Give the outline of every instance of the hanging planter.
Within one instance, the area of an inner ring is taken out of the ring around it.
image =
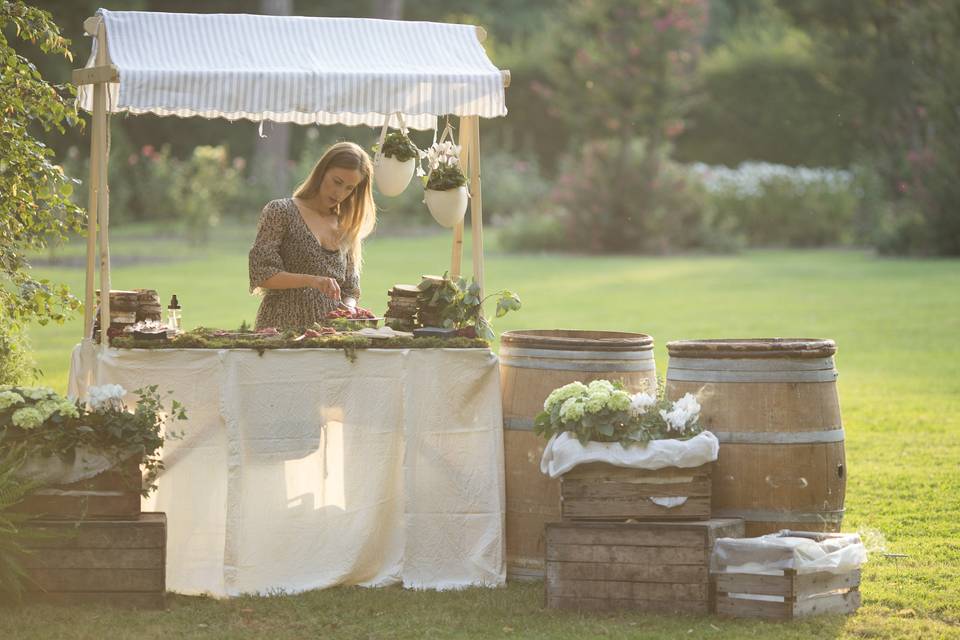
[[[400,195],[407,187],[414,174],[420,154],[419,150],[404,132],[394,132],[385,136],[383,142],[375,148],[376,154],[374,162],[374,183],[381,194],[392,197]]]
[[[426,154],[431,172],[426,176],[424,200],[433,218],[444,227],[451,228],[463,219],[466,211],[469,196],[466,186],[467,180],[461,169],[459,158],[461,148],[445,138],[452,137],[452,130],[448,124],[439,141],[431,146]]]

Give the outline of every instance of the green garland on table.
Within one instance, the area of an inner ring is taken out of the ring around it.
[[[289,332],[276,336],[213,336],[211,330],[201,328],[167,340],[154,340],[129,337],[118,337],[111,340],[112,346],[123,349],[254,349],[261,355],[267,350],[312,348],[317,349],[343,349],[348,360],[355,361],[357,350],[370,348],[397,349],[451,348],[455,349],[478,348],[489,348],[489,342],[478,338],[451,338],[417,337],[370,338],[357,335],[334,335],[296,340],[297,334]]]

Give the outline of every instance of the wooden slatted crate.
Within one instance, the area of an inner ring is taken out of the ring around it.
[[[551,523],[546,526],[546,604],[547,608],[596,611],[623,609],[665,613],[676,612],[707,614],[710,610],[709,565],[714,540],[721,537],[742,537],[743,521],[739,519],[715,519],[701,522],[633,522],[623,523],[573,522]]]
[[[711,502],[711,463],[688,469],[673,467],[656,470],[625,468],[603,463],[591,463],[579,465],[561,477],[561,512],[564,520],[622,521],[627,519],[646,520],[706,520],[710,518]],[[657,497],[685,497],[686,501],[681,506],[667,507],[654,503],[651,499]]]
[[[116,467],[86,480],[64,485],[57,485],[36,491],[11,509],[18,512],[32,514],[45,519],[85,520],[94,518],[135,520],[140,514],[142,479],[138,455]]]
[[[163,608],[165,601],[166,517],[164,513],[141,513],[136,520],[87,520],[83,521],[37,520],[26,526],[41,533],[45,537],[29,542],[30,553],[25,556],[22,562],[29,575],[26,600],[70,604],[102,603],[147,608]]]
[[[713,573],[715,591],[716,613],[728,617],[788,620],[811,615],[852,613],[858,609],[861,601],[859,587],[861,574],[859,569],[837,574],[822,572],[799,574],[794,569],[785,569],[782,575],[769,575],[738,573]]]

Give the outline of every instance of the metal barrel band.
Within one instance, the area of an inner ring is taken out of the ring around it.
[[[840,524],[846,510],[842,509],[829,511],[808,512],[739,509],[712,509],[712,517],[733,517],[740,518],[750,522],[792,522],[815,523],[825,523]]]
[[[785,372],[733,371],[704,371],[676,369],[668,367],[666,381],[683,382],[719,383],[729,382],[734,383],[796,383],[835,382],[839,376],[836,370],[798,371]]]
[[[731,359],[689,358],[672,356],[669,360],[669,368],[679,370],[718,371],[743,371],[766,372],[781,371],[785,372],[831,370],[835,369],[834,357],[806,359]]]
[[[655,363],[651,361],[592,361],[567,361],[552,359],[528,358],[516,358],[501,353],[500,360],[502,365],[518,368],[591,372],[601,373],[610,372],[640,372],[655,371]]]
[[[841,427],[828,430],[810,431],[795,431],[785,432],[741,431],[733,432],[710,429],[721,444],[811,444],[844,442],[845,438],[844,429]]]
[[[543,349],[518,348],[506,346],[501,346],[500,355],[511,357],[525,357],[555,359],[590,360],[618,360],[631,361],[635,360],[646,361],[651,361],[655,358],[652,350],[636,351],[578,351]]]

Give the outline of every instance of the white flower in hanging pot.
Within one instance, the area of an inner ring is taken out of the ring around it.
[[[426,179],[424,201],[435,220],[444,227],[454,227],[465,215],[469,195],[466,186],[467,181],[460,167],[458,156],[461,148],[449,142],[441,142],[433,145],[427,152],[427,157],[430,168],[430,172]]]
[[[373,148],[377,153],[374,165],[374,183],[380,193],[386,196],[398,196],[404,191],[412,178],[421,154],[420,150],[415,146],[408,136],[401,132],[394,132],[385,136],[382,146]]]

